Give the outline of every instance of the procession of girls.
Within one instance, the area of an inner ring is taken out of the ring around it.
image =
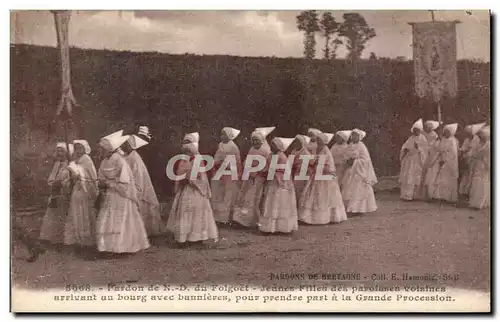
[[[401,148],[400,155],[401,167],[399,181],[401,189],[401,199],[408,200],[444,201],[453,204],[466,204],[471,208],[479,210],[490,206],[490,157],[491,153],[490,144],[490,126],[485,123],[472,124],[465,127],[466,137],[461,147],[455,136],[458,128],[458,123],[445,125],[441,128],[442,136],[436,132],[441,125],[436,121],[428,121],[424,123],[420,118],[411,128],[412,134]]]
[[[299,222],[311,225],[322,225],[347,221],[347,213],[369,213],[377,210],[373,187],[377,182],[370,155],[362,140],[367,134],[361,130],[338,131],[335,135],[311,128],[306,135],[298,135],[294,138],[275,137],[268,143],[267,136],[276,128],[272,127],[257,128],[250,135],[252,146],[247,154],[266,157],[266,165],[261,171],[248,173],[248,179],[242,179],[242,160],[238,146],[233,142],[241,131],[229,127],[223,128],[213,171],[207,174],[202,172],[193,178],[188,175],[182,180],[175,182],[175,197],[165,225],[161,219],[159,203],[144,162],[136,150],[147,144],[150,137],[148,127],[140,127],[138,135],[124,135],[122,130],[100,139],[99,145],[104,157],[97,172],[89,155],[91,149],[86,140],[76,140],[71,144],[59,143],[56,148],[56,161],[48,180],[51,191],[39,238],[47,244],[72,246],[78,252],[97,251],[101,254],[135,253],[150,246],[149,237],[168,234],[173,236],[179,247],[218,239],[218,224],[254,228],[265,234],[290,233],[298,229]],[[489,206],[489,126],[478,124],[466,128],[470,136],[459,150],[455,135],[457,124],[444,125],[443,136],[439,137],[435,131],[439,123],[419,120],[412,127],[413,134],[401,148],[401,198],[405,200],[421,199],[435,199],[456,202],[458,192],[469,198],[470,207],[483,208]],[[175,175],[190,174],[199,151],[200,137],[198,133],[189,133],[184,137],[180,151],[191,158],[175,163]],[[230,174],[216,175],[227,156],[234,156],[239,171],[236,177]],[[467,174],[463,175],[458,190],[458,151],[468,163]],[[315,174],[330,175],[328,180],[318,180]],[[286,166],[291,166],[292,177],[285,176]],[[278,159],[274,169],[270,168],[273,156]],[[293,163],[288,164],[287,150],[293,158]],[[34,249],[34,258],[45,248]],[[334,137],[334,143],[330,150],[328,145]],[[271,169],[274,176],[269,180],[268,175]],[[306,174],[309,180],[299,180]]]

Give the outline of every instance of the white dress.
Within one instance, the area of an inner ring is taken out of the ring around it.
[[[351,148],[349,152],[349,156],[354,159],[353,164],[347,169],[343,179],[343,186],[342,194],[347,213],[367,213],[377,211],[377,206],[373,189],[373,185],[377,183],[377,179],[374,171],[369,152],[363,142],[359,141],[358,143],[351,144]]]
[[[436,153],[434,159],[430,161],[430,167],[427,174],[426,183],[428,187],[428,194],[431,199],[448,201],[449,202],[458,202],[458,179],[459,175],[458,166],[458,145],[455,137],[451,137],[449,138],[443,138],[436,144]]]
[[[43,218],[40,233],[40,239],[55,244],[63,244],[64,240],[64,233],[66,220],[68,213],[71,190],[69,170],[67,168],[68,164],[67,161],[56,161],[48,179],[48,185],[52,190],[48,202],[46,212]]]
[[[472,164],[471,163],[471,158],[479,144],[479,138],[476,134],[472,139],[466,138],[460,150],[463,160],[467,164],[467,168],[461,175],[459,186],[459,194],[462,195],[468,196],[470,191],[471,181],[471,177],[470,173]]]
[[[345,173],[347,168],[347,164],[346,164],[348,152],[350,147],[350,145],[346,143],[342,144],[334,144],[331,149],[331,152],[335,162],[335,169],[337,177],[337,180],[340,186],[341,186],[343,179]]]
[[[294,185],[291,179],[287,180],[284,179],[284,170],[279,169],[275,173],[273,180],[268,180],[265,185],[264,192],[262,216],[259,219],[259,230],[263,232],[272,233],[278,232],[285,233],[289,233],[298,229],[298,219],[296,203],[296,199]],[[287,164],[287,158],[283,152],[279,152],[278,157],[278,164]],[[267,165],[271,162],[269,156]]]
[[[239,224],[246,227],[256,227],[259,221],[261,214],[261,205],[267,174],[264,170],[250,174],[248,180],[243,180],[235,204],[233,212],[233,220]],[[263,144],[259,149],[251,148],[249,151],[248,155],[259,155],[267,158],[271,152],[269,146]]]
[[[64,235],[64,244],[69,245],[93,246],[96,244],[95,227],[97,214],[94,205],[98,193],[97,184],[97,173],[93,162],[89,155],[85,154],[76,162],[76,169],[79,175],[79,179],[75,182],[71,197],[69,211],[66,221]]]
[[[422,190],[421,186],[422,180],[422,176],[428,153],[428,144],[427,139],[422,135],[417,136],[411,136],[403,145],[400,152],[400,156],[401,166],[399,178],[400,190],[400,197],[404,200],[420,199]],[[409,150],[405,155],[404,152],[405,149]],[[418,148],[415,148],[415,143],[417,144]]]
[[[138,152],[134,150],[127,156],[125,158],[132,171],[137,191],[137,195],[139,202],[139,211],[143,219],[146,230],[149,236],[153,236],[161,234],[163,225],[160,212],[160,205],[147,168]]]
[[[471,208],[482,209],[490,206],[490,192],[491,188],[490,167],[491,167],[490,162],[491,152],[490,141],[479,145],[474,153],[471,157],[470,181],[471,183],[469,199],[469,205]]]
[[[241,183],[237,180],[235,180],[229,175],[223,175],[217,180],[211,179],[211,188],[212,196],[211,200],[212,208],[216,222],[227,223],[231,221],[231,212],[236,201]],[[228,143],[221,142],[215,156],[214,170],[212,172],[214,176],[217,172],[227,156],[234,156],[238,169],[241,170],[241,162],[239,149],[233,141],[229,141]],[[225,168],[229,170],[229,165]]]
[[[198,177],[194,179],[190,179],[190,175],[193,164],[193,160],[189,161],[181,160],[176,171],[177,175],[186,174],[187,179],[176,182],[176,194],[167,223],[167,231],[173,234],[176,241],[180,243],[189,242],[195,242],[207,240],[218,240],[218,230],[214,218],[210,202],[211,193],[208,179],[206,173],[199,173]]]
[[[303,222],[310,224],[321,225],[327,224],[331,222],[338,223],[347,220],[346,212],[339,186],[335,173],[335,163],[332,155],[329,149],[325,146],[318,154],[316,160],[322,155],[326,157],[323,172],[324,175],[331,175],[334,177],[330,180],[315,180],[315,173],[311,174],[310,178],[307,183],[299,199],[299,219]],[[315,172],[317,171],[315,163]]]
[[[125,159],[117,151],[108,158],[103,160],[100,166],[98,175],[100,181],[104,181],[108,184],[108,188],[102,192],[104,195],[100,209],[97,222],[97,246],[99,251],[117,253],[134,253],[146,249],[150,247],[146,230],[141,216],[139,212],[139,204],[134,180],[131,169]]]

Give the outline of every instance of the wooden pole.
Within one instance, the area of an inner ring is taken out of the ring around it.
[[[431,14],[432,21],[435,21],[434,12],[436,10],[429,10]]]
[[[442,110],[441,103],[441,99],[440,99],[437,104],[438,114],[438,120],[440,123],[443,122]]]

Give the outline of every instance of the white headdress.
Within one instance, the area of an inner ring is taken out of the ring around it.
[[[488,137],[490,137],[491,133],[490,125],[485,125],[487,126],[482,127],[479,132],[483,133],[484,134]]]
[[[414,128],[416,128],[422,130],[423,130],[423,121],[421,117],[420,119],[415,122],[412,126],[411,130],[412,132]]]
[[[443,129],[446,130],[448,130],[450,132],[451,136],[454,136],[456,133],[458,127],[458,123],[455,123],[451,124],[445,125]]]
[[[111,152],[116,150],[131,137],[128,135],[124,135],[126,136],[118,136],[106,137],[102,139],[100,143],[103,148]]]
[[[475,124],[467,126],[466,129],[468,129],[471,133],[472,135],[476,135],[486,124],[487,123],[477,123],[479,124]]]
[[[146,126],[139,126],[139,130],[138,135],[142,135],[148,138],[149,139],[151,139],[151,134],[150,136],[149,128]]]
[[[317,136],[321,133],[322,133],[319,129],[313,128],[309,128],[307,132],[309,134],[307,135],[312,134],[315,136]]]
[[[318,139],[322,140],[326,146],[329,143],[334,136],[335,135],[331,133],[327,133],[323,132],[318,135]]]
[[[303,146],[306,146],[311,141],[310,137],[309,137],[305,135],[298,134],[295,138],[301,142]]]
[[[290,138],[274,137],[272,141],[280,151],[286,151],[291,144],[295,139],[294,138]]]
[[[199,143],[200,136],[198,132],[194,132],[192,133],[187,134],[184,136],[184,140],[186,140],[192,143]]]
[[[78,144],[82,145],[84,147],[85,151],[86,154],[90,154],[91,150],[91,148],[89,144],[86,140],[74,140],[73,143],[73,145]]]
[[[119,130],[119,131],[113,133],[106,136],[101,139],[101,140],[103,139],[107,139],[115,137],[121,137],[123,134],[123,130]]]
[[[354,132],[358,134],[359,136],[360,141],[364,139],[363,138],[366,136],[366,132],[359,129],[353,129],[352,132]]]
[[[437,121],[429,120],[425,122],[426,125],[430,125],[431,129],[434,130],[436,130],[439,126],[441,124]]]
[[[150,143],[136,135],[131,135],[128,141],[132,149],[136,150],[137,149]]]
[[[259,127],[255,129],[254,132],[261,132],[265,139],[265,137],[266,137],[277,128],[275,127]]]
[[[352,131],[350,130],[344,130],[342,131],[338,131],[336,134],[342,138],[346,141],[349,139],[352,133]]]
[[[239,135],[241,131],[230,127],[224,127],[222,130],[224,131],[230,140],[233,140]]]
[[[198,143],[188,143],[186,144],[182,144],[183,148],[187,149],[191,154],[195,154],[199,153],[198,148]]]
[[[56,144],[56,148],[61,148],[65,150],[67,152],[69,147],[69,154],[72,155],[74,151],[74,147],[73,144],[67,144],[64,142],[59,142]]]

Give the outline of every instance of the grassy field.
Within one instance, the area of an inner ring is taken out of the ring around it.
[[[62,287],[68,284],[84,284],[103,285],[109,283],[135,282],[140,284],[183,283],[220,283],[275,284],[280,282],[270,280],[270,273],[360,273],[364,280],[358,282],[368,286],[372,274],[390,273],[415,275],[436,274],[459,274],[457,280],[441,281],[435,283],[455,287],[490,292],[490,210],[477,211],[445,205],[416,202],[407,203],[399,200],[397,194],[379,193],[377,197],[379,210],[375,213],[352,217],[348,221],[337,225],[315,226],[303,226],[291,236],[262,236],[252,231],[229,229],[220,229],[220,242],[208,249],[176,249],[165,240],[159,240],[148,250],[125,258],[105,260],[87,261],[69,254],[50,251],[41,256],[35,263],[26,263],[27,249],[18,241],[14,241],[12,247],[12,277],[14,285],[25,288],[45,289]],[[35,236],[42,217],[35,214],[18,219],[18,227],[22,226]]]

